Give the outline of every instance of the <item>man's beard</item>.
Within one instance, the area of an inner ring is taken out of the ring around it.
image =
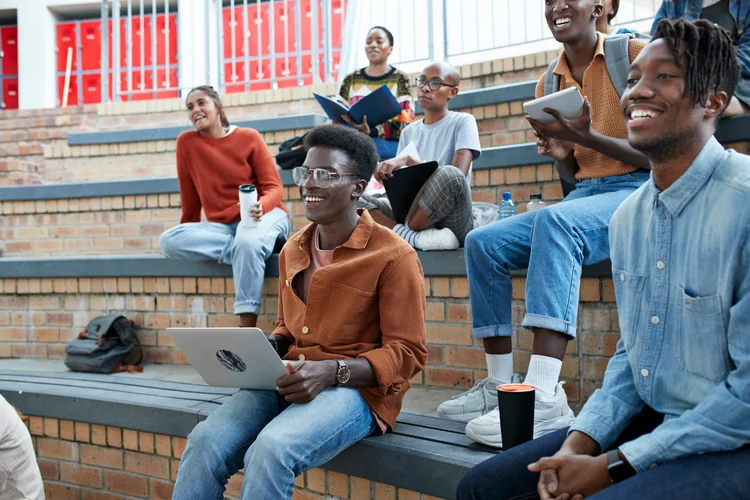
[[[629,138],[629,144],[635,149],[643,153],[653,162],[662,162],[681,155],[689,144],[693,141],[694,135],[691,130],[676,131],[664,130],[658,136],[650,137],[635,141]]]

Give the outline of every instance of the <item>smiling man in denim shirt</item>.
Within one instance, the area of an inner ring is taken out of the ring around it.
[[[651,32],[654,33],[660,21],[665,18],[673,21],[682,18],[692,21],[704,19],[717,24],[730,32],[737,47],[737,56],[740,62],[741,78],[735,90],[733,98],[725,111],[723,116],[731,116],[750,112],[750,0],[663,0],[662,4],[655,17]]]
[[[611,257],[622,339],[606,370],[602,388],[593,394],[572,426],[504,452],[472,469],[463,479],[458,490],[458,500],[530,498],[536,493],[544,500],[613,499],[666,500],[742,499],[750,497],[750,284],[750,157],[724,150],[713,136],[717,121],[729,101],[740,74],[734,48],[728,34],[710,22],[664,21],[658,27],[654,39],[633,62],[621,104],[631,146],[647,155],[652,167],[652,178],[622,203],[615,213],[610,226]]]

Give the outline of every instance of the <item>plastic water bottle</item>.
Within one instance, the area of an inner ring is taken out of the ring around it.
[[[543,208],[547,205],[542,201],[542,195],[537,193],[530,195],[530,201],[527,205],[527,212],[532,212]]]
[[[500,220],[516,215],[517,211],[516,206],[511,199],[511,192],[503,192],[503,201],[499,204],[498,209],[498,217]]]

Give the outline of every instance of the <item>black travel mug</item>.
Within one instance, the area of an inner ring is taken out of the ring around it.
[[[502,384],[497,387],[499,413],[502,438],[502,449],[506,451],[533,439],[535,401],[535,390],[534,386],[523,384]]]

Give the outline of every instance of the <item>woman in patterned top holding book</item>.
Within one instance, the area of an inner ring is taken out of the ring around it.
[[[352,121],[348,116],[344,115],[344,120],[359,131],[372,137],[381,160],[393,158],[396,153],[401,130],[414,119],[414,106],[410,91],[408,75],[388,64],[387,60],[393,50],[393,36],[389,30],[380,26],[375,26],[368,33],[365,46],[366,54],[369,61],[369,65],[346,76],[342,83],[339,94],[345,101],[352,105],[383,85],[387,85],[402,107],[401,113],[371,130],[364,119],[360,125]]]

